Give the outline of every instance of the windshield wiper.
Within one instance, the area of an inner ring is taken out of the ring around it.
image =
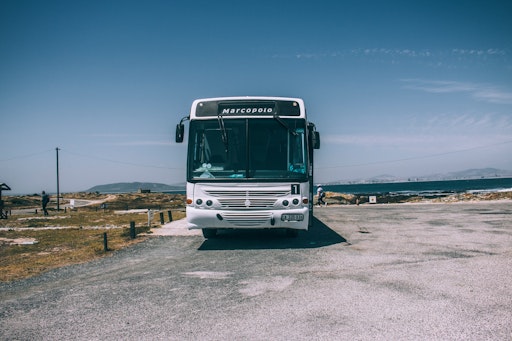
[[[221,131],[221,137],[225,147],[225,151],[227,155],[229,147],[228,136],[227,131],[226,131],[222,115],[218,115],[219,127]]]
[[[273,116],[273,118],[277,120],[281,125],[289,131],[292,135],[297,136],[297,132],[293,131],[288,125],[285,121],[280,118],[276,112]]]

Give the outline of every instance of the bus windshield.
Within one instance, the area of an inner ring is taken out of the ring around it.
[[[229,180],[252,179],[282,180],[291,179],[296,180],[307,179],[307,146],[305,120],[301,119],[288,119],[276,117],[260,119],[242,118],[224,118],[220,116],[215,119],[207,120],[197,120],[190,122],[189,153],[187,177],[189,181],[215,181],[215,179]]]

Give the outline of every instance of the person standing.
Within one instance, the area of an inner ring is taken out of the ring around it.
[[[48,216],[49,215],[47,209],[47,204],[48,204],[50,200],[49,196],[44,192],[46,191],[42,191],[42,207],[44,215],[44,216]]]
[[[317,189],[317,197],[318,195],[317,201],[317,205],[319,205],[323,204],[325,206],[327,205],[325,201],[323,200],[325,196],[325,193],[322,187],[320,185]]]

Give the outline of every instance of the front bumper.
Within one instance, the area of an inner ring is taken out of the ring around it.
[[[220,229],[239,229],[262,228],[285,228],[301,230],[307,230],[309,213],[307,207],[283,210],[228,210],[200,209],[189,206],[186,209],[188,225],[189,229],[203,229],[207,228]]]

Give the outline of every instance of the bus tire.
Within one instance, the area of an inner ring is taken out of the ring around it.
[[[291,237],[294,238],[298,236],[298,230],[296,229],[292,229],[288,228],[287,230],[286,228],[286,235],[287,237]]]
[[[202,229],[202,233],[205,239],[206,238],[212,238],[216,237],[217,233],[217,229]]]

